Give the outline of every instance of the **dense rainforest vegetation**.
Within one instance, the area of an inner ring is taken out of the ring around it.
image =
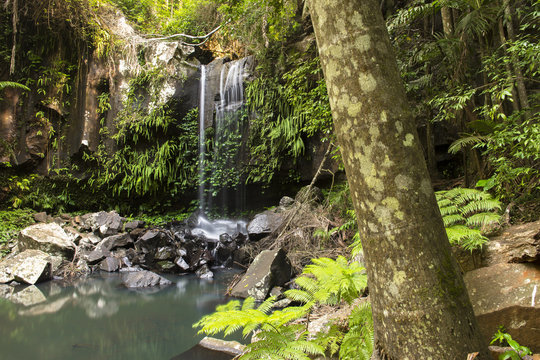
[[[199,63],[207,64],[216,58],[236,59],[253,55],[256,66],[252,79],[246,84],[242,119],[250,129],[244,139],[247,156],[236,181],[226,177],[226,165],[212,169],[212,186],[234,188],[241,182],[268,191],[289,189],[302,181],[299,169],[312,143],[327,151],[324,159],[335,164],[340,174],[344,168],[336,141],[327,89],[311,22],[309,3],[299,0],[8,0],[0,10],[0,102],[16,104],[18,129],[45,138],[46,145],[25,162],[19,160],[17,137],[0,132],[0,189],[0,242],[5,242],[31,221],[32,211],[59,213],[113,208],[130,215],[155,215],[160,222],[195,210],[199,180],[199,109],[159,100],[167,80],[165,71],[145,57],[143,44],[166,40],[192,49]],[[540,185],[539,44],[540,2],[532,0],[420,0],[406,1],[382,0],[380,4],[396,57],[450,243],[471,251],[481,248],[494,223],[519,223],[538,220]],[[308,316],[315,305],[351,304],[366,288],[364,268],[340,258],[315,260],[296,281],[298,288],[285,295],[304,305],[270,313],[275,298],[259,304],[231,302],[197,324],[207,333],[232,332],[242,327],[245,334],[261,329],[246,359],[278,353],[285,358],[304,359],[307,354],[337,354],[344,359],[369,358],[374,346],[369,305],[358,306],[345,325],[332,327],[327,336],[310,341],[304,325],[288,326],[291,321]],[[118,111],[113,114],[114,73],[98,85],[97,112],[100,124],[98,144],[94,150],[84,149],[67,156],[69,118],[86,116],[75,112],[83,99],[78,87],[91,58],[103,64],[118,64],[119,54],[135,59],[130,66],[135,70]],[[327,189],[326,210],[332,220],[310,234],[324,247],[329,244],[349,245],[361,252],[354,212],[346,183]],[[136,30],[138,35],[120,34],[112,24],[120,11]],[[214,145],[209,127],[204,146],[212,153]],[[334,186],[336,172],[325,171]]]

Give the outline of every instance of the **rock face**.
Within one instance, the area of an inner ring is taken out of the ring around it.
[[[535,352],[540,352],[540,266],[536,264],[498,264],[493,266],[481,268],[465,274],[464,278],[471,300],[475,314],[485,338],[489,340],[497,330],[499,325],[503,325],[509,334],[518,342],[529,347]]]
[[[48,254],[60,256],[71,259],[75,250],[75,244],[71,241],[69,237],[57,223],[40,224],[33,225],[22,230],[19,235],[19,250],[34,249],[40,250]]]
[[[257,256],[240,281],[232,288],[231,295],[244,298],[251,296],[258,300],[264,300],[271,289],[275,286],[283,286],[290,278],[292,269],[289,261],[285,253],[281,248],[277,250],[264,250]]]
[[[38,250],[25,250],[24,252],[20,253],[15,256],[0,263],[0,283],[7,283],[12,281],[16,281],[28,284],[34,284],[41,281],[50,279],[52,275],[51,262],[47,254]]]
[[[487,245],[482,257],[482,266],[490,266],[499,263],[511,263],[534,262],[540,260],[540,220],[535,222],[519,225],[509,227],[500,235],[491,239]]]
[[[126,287],[131,288],[138,288],[158,286],[164,286],[172,284],[170,281],[152,272],[148,271],[140,271],[136,272],[128,273],[125,277],[123,283]]]
[[[283,215],[275,210],[268,210],[264,212],[256,215],[252,221],[248,224],[247,229],[248,235],[251,241],[255,241],[259,240],[275,231],[283,222]]]

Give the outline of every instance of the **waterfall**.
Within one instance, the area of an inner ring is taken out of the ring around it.
[[[224,63],[219,74],[219,94],[212,93],[211,87],[213,67],[201,65],[199,114],[199,207],[200,211],[196,227],[192,230],[193,234],[202,235],[208,239],[219,240],[219,236],[224,233],[231,235],[235,233],[246,233],[246,223],[242,221],[221,220],[211,221],[204,216],[206,211],[231,208],[235,210],[241,210],[245,202],[245,192],[242,179],[240,178],[242,141],[243,136],[242,113],[244,102],[244,93],[243,84],[246,59]],[[215,113],[213,150],[212,154],[206,154],[205,133],[205,104],[214,102],[214,98],[216,98],[214,109]],[[228,192],[234,192],[234,199]]]
[[[229,208],[237,211],[243,209],[245,204],[245,190],[241,176],[241,168],[242,130],[242,111],[244,103],[244,69],[246,65],[247,58],[223,64],[220,75],[219,100],[215,104],[215,128],[214,151],[212,165],[214,179],[211,193],[219,203],[215,205],[223,209]]]
[[[205,206],[205,170],[204,166],[205,158],[205,126],[204,128],[205,120],[205,102],[206,96],[205,92],[206,88],[206,69],[205,65],[201,65],[200,89],[199,110],[199,192],[198,196],[199,202],[199,209],[204,212]]]

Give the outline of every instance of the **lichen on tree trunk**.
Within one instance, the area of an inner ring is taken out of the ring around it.
[[[389,359],[466,359],[468,353],[480,351],[479,359],[487,359],[487,344],[482,340],[460,272],[452,255],[431,185],[426,167],[384,22],[375,0],[311,0],[310,7],[322,64],[325,73],[337,138],[340,145],[359,225],[359,232],[364,248],[374,320],[376,344],[380,353]]]

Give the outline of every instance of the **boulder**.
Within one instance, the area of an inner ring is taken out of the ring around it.
[[[126,287],[131,288],[149,287],[170,285],[172,282],[152,272],[148,271],[139,271],[137,272],[131,272],[126,275],[123,280],[123,283]]]
[[[510,263],[533,262],[540,260],[540,221],[507,227],[502,234],[493,238],[486,244],[482,258],[482,266],[489,266],[501,263]]]
[[[0,264],[0,282],[5,283],[15,280],[16,281],[28,284],[34,284],[40,281],[51,279],[52,274],[51,261],[49,255],[39,250],[26,250],[23,252],[18,254],[11,258],[7,259]]]
[[[498,264],[493,266],[480,268],[465,274],[464,278],[479,325],[486,339],[490,339],[497,330],[499,325],[503,325],[508,333],[521,344],[528,346],[535,352],[540,352],[540,266],[536,264]]]
[[[203,279],[212,279],[214,275],[212,271],[209,269],[207,265],[203,265],[195,272],[198,278]]]
[[[189,268],[190,267],[184,259],[180,256],[175,260],[175,264],[181,269],[184,271],[187,271]]]
[[[247,229],[248,234],[250,240],[255,241],[259,240],[270,234],[279,228],[279,226],[283,223],[284,219],[282,214],[277,212],[274,210],[268,210],[256,215],[252,221],[248,224]]]
[[[117,271],[120,267],[121,263],[119,259],[112,257],[109,256],[102,260],[99,266],[101,270],[109,272],[113,272]]]
[[[33,249],[40,250],[48,254],[53,255],[61,256],[71,260],[75,250],[75,244],[71,241],[69,236],[65,232],[57,223],[49,223],[47,224],[41,223],[39,224],[32,225],[22,230],[19,234],[18,243],[19,251],[23,251],[27,249]]]
[[[110,251],[117,248],[126,246],[133,243],[133,239],[131,238],[129,234],[125,233],[121,234],[120,234],[107,237],[102,240],[98,246],[100,246],[105,249]]]
[[[83,215],[82,219],[83,221],[83,227],[94,232],[98,233],[102,236],[108,236],[117,234],[122,231],[123,225],[123,220],[118,213],[114,211],[108,212],[101,211],[101,212]]]
[[[290,280],[292,269],[291,265],[285,253],[282,249],[275,250],[264,250],[258,255],[248,269],[246,273],[238,283],[232,288],[231,295],[244,298],[251,296],[260,301],[264,300],[271,289],[275,286],[283,286],[286,282]]]
[[[37,213],[33,214],[33,217],[36,222],[44,223],[49,222],[49,218],[46,212],[39,212],[41,213]]]
[[[110,256],[111,252],[104,247],[98,245],[94,250],[87,254],[84,254],[83,257],[89,264],[95,264],[109,256]]]
[[[133,220],[135,221],[130,221],[124,224],[124,231],[128,231],[127,232],[134,230],[138,228],[143,228],[146,222],[138,220]]]

